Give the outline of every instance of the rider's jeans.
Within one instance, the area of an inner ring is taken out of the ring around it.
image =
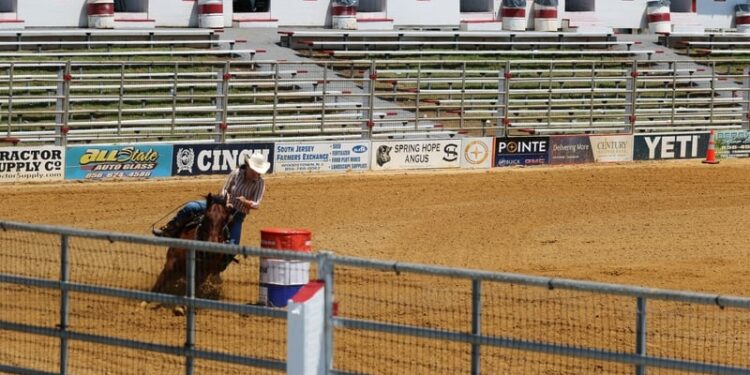
[[[178,222],[183,223],[193,217],[201,214],[206,211],[207,204],[205,200],[198,201],[192,201],[183,206],[176,214],[174,219]],[[239,244],[240,242],[242,231],[242,224],[247,214],[237,211],[235,215],[230,231],[230,235],[229,242],[233,244]]]

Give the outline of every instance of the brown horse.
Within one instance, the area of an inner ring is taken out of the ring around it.
[[[229,230],[234,214],[234,210],[227,207],[225,198],[223,196],[208,194],[206,198],[206,210],[204,214],[183,228],[178,238],[182,239],[224,243],[229,239]],[[186,249],[170,247],[167,252],[165,264],[151,291],[156,292],[163,292],[169,283],[185,278],[188,252]],[[196,290],[211,276],[217,276],[225,270],[234,257],[230,255],[215,253],[196,251],[196,271],[195,280]]]

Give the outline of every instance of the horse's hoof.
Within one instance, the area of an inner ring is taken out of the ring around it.
[[[150,304],[146,301],[142,301],[139,305],[140,308],[144,309],[148,308],[148,304]]]
[[[173,308],[173,314],[176,316],[184,316],[185,314],[185,308],[181,306],[177,306]]]

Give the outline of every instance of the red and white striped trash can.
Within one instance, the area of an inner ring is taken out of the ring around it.
[[[114,0],[88,0],[87,4],[88,28],[105,29],[109,29],[114,28],[115,20],[114,14],[115,12]]]
[[[735,20],[737,32],[742,33],[750,33],[750,4],[737,4],[735,8]]]
[[[502,3],[501,15],[502,23],[502,29],[510,31],[525,31],[527,26],[526,0],[503,0]]]
[[[199,28],[220,29],[224,28],[224,17],[223,0],[199,0],[198,4],[199,22]]]
[[[647,18],[650,32],[657,34],[667,34],[671,33],[670,0],[654,0],[647,2]]]
[[[534,27],[536,31],[557,31],[559,27],[558,14],[557,10],[558,6],[558,0],[534,0]]]
[[[357,7],[351,2],[338,2],[334,1],[331,8],[332,22],[332,28],[335,29],[356,30],[358,27],[356,16],[357,16]]]

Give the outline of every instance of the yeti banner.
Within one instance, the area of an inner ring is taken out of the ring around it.
[[[462,142],[460,140],[437,140],[415,141],[380,142],[372,142],[372,170],[396,170],[419,169],[460,168],[460,155]]]

